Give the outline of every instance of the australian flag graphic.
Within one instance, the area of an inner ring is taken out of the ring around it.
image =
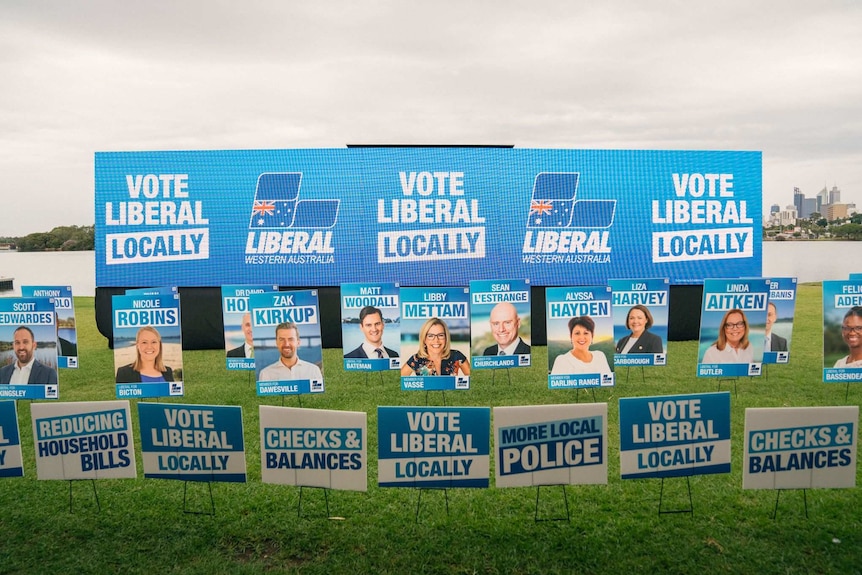
[[[607,228],[613,223],[616,200],[576,200],[579,177],[579,173],[554,173],[547,172],[537,174],[532,194],[527,224],[527,228]]]
[[[259,175],[249,225],[250,229],[320,228],[331,228],[337,222],[339,199],[302,200],[298,198],[302,175],[300,172],[286,172],[284,173],[266,173]]]

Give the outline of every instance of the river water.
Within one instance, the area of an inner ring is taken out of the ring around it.
[[[797,277],[799,282],[816,282],[833,279],[846,279],[850,273],[862,273],[862,242],[817,241],[777,242],[763,242],[763,277]],[[14,290],[3,295],[20,295],[20,285],[71,285],[75,296],[91,296],[95,294],[95,252],[50,252],[24,253],[0,250],[0,277],[14,277]]]

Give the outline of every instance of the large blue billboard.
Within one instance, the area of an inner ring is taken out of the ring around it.
[[[604,284],[611,277],[667,277],[672,284],[700,283],[704,277],[749,277],[761,275],[761,233],[762,160],[760,152],[506,149],[502,148],[355,148],[343,149],[140,152],[100,152],[95,155],[97,286],[268,284],[297,286],[335,286],[349,282],[397,282],[404,286],[467,286],[471,280],[496,279],[504,269],[509,277],[524,277],[536,286]]]

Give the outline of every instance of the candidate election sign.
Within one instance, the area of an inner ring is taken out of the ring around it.
[[[136,478],[136,466],[129,405],[127,400],[62,403],[34,403],[31,408],[37,475],[40,480],[62,480]]]
[[[221,286],[223,323],[225,344],[226,366],[227,370],[255,370],[253,333],[249,295],[278,291],[278,286],[274,285],[264,286],[257,286],[243,285],[241,286]]]
[[[17,415],[16,403],[12,401],[0,401],[0,477],[19,477],[24,475]]]
[[[260,406],[261,462],[262,482],[267,483],[362,491],[367,491],[367,416],[365,412],[357,412],[266,406]]]
[[[823,281],[823,381],[830,383],[841,383],[862,382],[862,280],[852,280],[848,281]]]
[[[382,283],[349,283],[340,285],[343,364],[345,371],[382,371],[400,368],[400,320],[399,285],[391,282]]]
[[[790,358],[797,289],[797,277],[789,278],[770,278],[770,288],[767,317],[763,364],[775,363],[779,364],[788,363]]]
[[[475,369],[522,367],[531,365],[530,326],[531,319],[530,292],[530,281],[525,279],[518,280],[478,280],[470,282],[470,304],[471,326],[472,364]]]
[[[687,395],[626,398],[620,399],[620,466],[622,479],[687,476],[730,472],[731,441],[730,426],[730,392]]]
[[[58,381],[58,352],[56,344],[56,326],[54,305],[49,298],[26,298],[2,297],[0,301],[0,385],[0,399],[59,399]],[[31,365],[29,372],[15,369],[20,359],[15,350],[28,355],[24,362]]]
[[[636,279],[611,279],[608,283],[612,290],[612,303],[614,322],[614,337],[615,343],[614,366],[639,366],[666,365],[666,346],[668,330],[669,302],[669,283],[666,278]]]
[[[497,407],[493,409],[495,448],[495,486],[510,487],[568,484],[607,484],[607,403],[590,404],[577,404],[509,407]]]
[[[856,481],[859,406],[843,406],[838,407],[750,408],[745,409],[745,439],[743,481],[743,489],[854,488]]]
[[[603,285],[611,278],[630,277],[633,269],[642,277],[667,277],[672,284],[700,283],[704,277],[749,277],[761,275],[762,156],[760,152],[469,148],[360,148],[341,149],[130,152],[96,152],[95,156],[96,282],[97,286],[275,284],[303,287],[335,286],[357,280],[357,269],[365,278],[414,286],[466,286],[471,280],[492,280],[504,269],[508,277],[529,278],[535,286],[569,285],[576,266],[579,284]]]
[[[752,279],[704,279],[697,377],[721,377],[760,376],[764,350],[765,330],[770,287],[770,280],[764,278]]]
[[[378,407],[378,482],[381,487],[421,487],[428,488],[489,487],[490,456],[489,447],[490,408],[481,407]]]
[[[189,481],[214,482],[246,482],[246,469],[241,406],[221,406],[138,403],[142,455],[145,477]]]
[[[23,297],[48,297],[54,305],[57,323],[56,330],[57,340],[58,368],[78,368],[77,333],[72,290],[71,286],[21,286],[21,293]]]

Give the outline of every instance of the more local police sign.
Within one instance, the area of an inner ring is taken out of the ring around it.
[[[644,277],[667,277],[672,284],[700,283],[704,277],[752,277],[761,275],[762,158],[760,152],[442,148],[355,148],[271,150],[136,152],[100,152],[95,154],[96,280],[98,286],[276,284],[300,287],[335,286],[356,280],[356,270],[362,270],[366,278],[409,285],[467,286],[470,280],[493,280],[503,268],[510,277],[530,278],[534,286],[568,285],[575,264],[581,285],[602,285],[610,278],[626,278],[634,268]]]
[[[607,403],[534,406],[494,407],[495,473],[497,487],[513,487],[539,485],[580,484],[607,484]]]

